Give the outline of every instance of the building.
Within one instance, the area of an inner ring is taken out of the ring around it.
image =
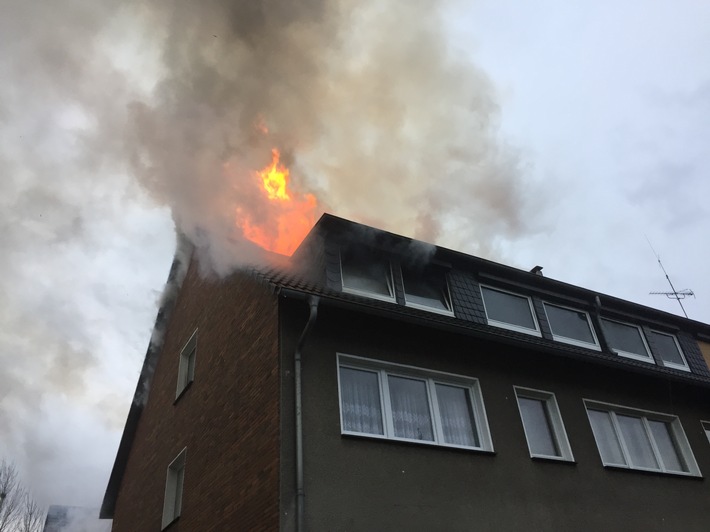
[[[528,272],[324,215],[287,265],[240,271],[223,280],[200,278],[195,260],[176,259],[159,317],[102,506],[101,517],[112,517],[114,531],[301,530],[315,531],[454,530],[707,530],[710,519],[710,487],[703,478],[710,473],[710,326],[544,277],[537,268]]]

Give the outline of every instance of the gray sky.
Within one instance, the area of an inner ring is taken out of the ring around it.
[[[293,164],[294,187],[316,195],[329,212],[527,269],[539,263],[547,276],[679,314],[678,304],[647,292],[669,289],[645,237],[652,242],[677,288],[692,288],[698,297],[684,300],[690,318],[710,323],[708,259],[710,136],[710,7],[701,1],[647,2],[515,2],[508,0],[394,9],[381,2],[337,3],[343,11],[331,12],[308,0],[296,3],[300,10],[236,29],[222,26],[222,5],[215,0],[207,13],[174,13],[160,2],[144,12],[129,3],[62,0],[55,9],[2,0],[0,7],[0,250],[0,364],[0,454],[15,460],[42,503],[98,506],[111,468],[174,249],[174,225],[206,243],[213,266],[223,272],[235,263],[231,214],[253,198],[242,176],[262,165],[275,141]],[[259,115],[275,130],[270,139],[255,139],[249,125]],[[262,45],[256,26],[266,35],[279,35],[275,46]],[[227,162],[238,175],[225,183],[220,167]],[[294,29],[280,31],[289,19],[303,22]],[[255,221],[270,214],[262,209],[251,213]]]

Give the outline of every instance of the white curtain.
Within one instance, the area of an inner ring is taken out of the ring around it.
[[[430,410],[425,381],[393,376],[388,376],[391,405],[394,429],[394,433],[396,437],[430,441],[434,441]]]
[[[378,373],[374,372],[341,367],[340,372],[341,397],[342,403],[341,407],[344,430],[348,431],[372,434],[383,434],[382,414],[379,390]]]
[[[441,422],[443,430],[444,441],[450,444],[479,447],[480,443],[478,438],[468,390],[463,388],[448,385],[436,384],[435,387]]]
[[[604,463],[609,464],[627,465],[622,452],[609,412],[589,409],[588,412],[593,431]]]
[[[617,414],[616,416],[623,439],[629,454],[629,458],[632,466],[658,469],[659,467],[646,431],[641,418]]]

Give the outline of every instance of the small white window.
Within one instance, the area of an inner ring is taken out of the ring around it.
[[[621,356],[632,358],[652,363],[654,362],[645,339],[640,328],[637,326],[619,322],[603,318],[601,321],[605,337],[609,345],[615,352]]]
[[[366,248],[359,246],[353,246],[341,251],[341,268],[342,290],[346,292],[389,301],[395,301],[392,273],[389,260],[374,253]]]
[[[649,412],[585,400],[585,404],[590,422],[603,464],[608,466],[700,476],[700,472],[679,420],[676,416],[653,412]]]
[[[506,291],[485,286],[481,286],[481,291],[488,324],[516,331],[541,336],[530,298]]]
[[[548,303],[544,303],[544,307],[548,321],[554,340],[561,342],[597,350],[601,350],[588,314],[583,311]]]
[[[525,388],[515,387],[515,391],[522,421],[531,457],[545,458],[572,461],[573,457],[560,412],[554,394],[547,392]]]
[[[701,425],[709,442],[710,442],[710,422],[705,421],[701,421]]]
[[[179,356],[178,379],[176,394],[176,400],[194,379],[195,364],[197,343],[197,328],[188,341],[182,349]]]
[[[448,315],[454,316],[446,273],[442,268],[428,267],[417,269],[402,267],[402,275],[403,279],[406,305],[413,307]]]
[[[340,402],[342,434],[374,437],[472,449],[491,451],[492,445],[479,385],[476,379],[343,355],[338,355],[338,375]]]
[[[170,524],[181,515],[182,500],[184,477],[186,454],[186,448],[184,448],[174,460],[169,465],[167,471],[164,504],[162,522],[162,530]]]
[[[683,353],[677,339],[674,335],[652,330],[648,333],[655,346],[655,352],[661,359],[664,366],[685,371],[690,371]]]

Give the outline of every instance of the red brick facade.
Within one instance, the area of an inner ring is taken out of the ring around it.
[[[115,532],[160,531],[167,466],[187,446],[182,514],[167,530],[174,532],[201,531],[276,530],[279,525],[279,379],[278,301],[265,285],[246,275],[238,273],[223,281],[201,279],[194,260],[185,279],[165,335],[164,347],[158,360],[147,403],[141,417],[116,504],[113,527]],[[175,398],[180,350],[196,328],[198,334],[194,381],[176,403]]]

